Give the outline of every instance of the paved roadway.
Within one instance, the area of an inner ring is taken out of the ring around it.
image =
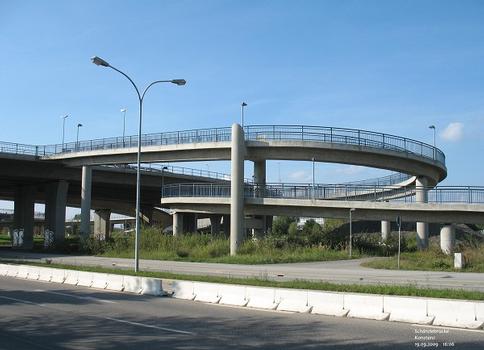
[[[8,277],[0,277],[0,349],[16,350],[33,349],[190,349],[319,349],[323,348],[334,349],[413,349],[416,341],[427,344],[438,342],[441,348],[444,342],[454,342],[453,349],[481,349],[484,342],[484,331],[475,331],[356,319],[329,317],[307,314],[297,314],[213,305],[162,297],[153,297],[104,291],[53,283],[16,279]],[[435,336],[434,340],[416,340],[414,336]],[[449,332],[444,334],[427,332]]]
[[[250,265],[227,264],[145,260],[140,260],[140,269],[150,271],[164,271],[185,274],[242,277],[252,276],[277,280],[293,280],[298,279],[322,281],[327,281],[337,283],[385,284],[415,285],[420,287],[437,288],[446,288],[484,291],[484,273],[433,272],[423,271],[403,271],[372,269],[359,266],[364,259],[336,261],[282,264]],[[35,261],[50,259],[54,262],[67,264],[112,267],[127,269],[133,269],[133,259],[110,258],[86,256],[61,255],[23,252],[6,249],[0,249],[0,259],[17,259]]]

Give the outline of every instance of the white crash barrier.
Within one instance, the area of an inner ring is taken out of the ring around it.
[[[221,298],[219,303],[221,304],[239,306],[246,306],[248,302],[248,298],[246,296],[246,291],[247,287],[239,285],[231,285],[219,284],[219,295]]]
[[[141,279],[140,277],[130,276],[124,276],[124,291],[127,292],[139,294],[142,290],[142,284]]]
[[[49,268],[39,267],[39,276],[38,280],[43,281],[50,282],[52,277],[52,270],[54,269]]]
[[[173,281],[172,283],[173,297],[178,299],[193,300],[194,300],[195,296],[194,291],[194,282],[188,281]]]
[[[104,273],[92,273],[92,282],[91,287],[94,288],[101,289],[105,289],[107,285],[107,279],[108,275]]]
[[[423,298],[391,296],[384,296],[384,311],[390,313],[389,319],[390,321],[405,322],[429,325],[433,322],[435,316],[428,316],[427,311],[427,300]]]
[[[78,277],[78,281],[77,285],[80,286],[91,287],[91,286],[93,282],[93,272],[79,271]]]
[[[158,296],[162,294],[162,288],[161,286],[162,282],[161,280],[156,278],[152,278],[142,277],[141,280],[141,294]]]
[[[27,279],[30,271],[30,269],[29,267],[24,265],[20,265],[18,268],[17,278],[20,278]]]
[[[199,301],[211,303],[218,303],[221,298],[219,295],[219,285],[214,283],[194,282],[194,287],[193,285],[195,297],[194,301]]]
[[[477,329],[483,326],[484,322],[483,320],[477,320],[476,310],[477,312],[477,303],[469,301],[445,300],[428,299],[428,314],[436,317],[435,318],[432,325],[446,326],[464,328]]]
[[[249,307],[265,309],[275,310],[279,304],[279,300],[276,300],[275,295],[275,289],[271,288],[255,287],[247,287],[247,299],[249,300],[247,306]]]
[[[66,274],[64,282],[65,284],[76,285],[77,285],[79,277],[79,271],[73,270],[65,270],[65,274]]]
[[[52,271],[51,282],[56,283],[64,283],[64,282],[66,278],[66,270],[54,268]]]
[[[124,287],[124,276],[122,275],[116,275],[108,274],[107,277],[107,284],[106,289],[116,291],[123,291]]]
[[[311,313],[325,315],[342,317],[347,315],[349,311],[348,309],[344,309],[344,293],[335,293],[315,291],[308,291],[308,304],[312,306]]]
[[[18,265],[6,265],[8,266],[6,271],[6,275],[4,276],[15,277],[16,277],[18,273]]]
[[[8,272],[9,265],[5,264],[0,264],[0,276],[6,276]]]
[[[389,318],[389,312],[384,312],[383,297],[382,295],[377,295],[345,294],[344,299],[344,308],[349,310],[348,317],[364,318],[368,319],[381,320],[385,320]]]
[[[312,307],[308,303],[308,292],[303,290],[279,289],[275,289],[275,299],[280,301],[277,307],[277,310],[304,313],[309,313]]]
[[[40,268],[38,267],[33,266],[29,266],[29,272],[27,278],[27,279],[32,280],[38,280],[39,278],[40,273],[39,272]]]

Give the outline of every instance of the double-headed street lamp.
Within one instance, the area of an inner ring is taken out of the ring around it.
[[[76,151],[79,147],[79,133],[80,127],[84,126],[80,123],[78,123],[77,128],[76,146]]]
[[[128,79],[135,89],[139,100],[139,117],[138,140],[137,163],[136,199],[135,236],[135,272],[139,272],[139,251],[140,229],[140,193],[141,188],[140,184],[141,180],[140,171],[141,147],[142,123],[143,100],[147,91],[154,85],[158,83],[172,83],[179,86],[185,85],[186,83],[185,79],[158,80],[150,83],[141,94],[140,91],[132,79],[126,74],[120,70],[112,66],[106,61],[99,57],[95,56],[91,58],[93,63],[99,66],[111,68],[121,74]]]

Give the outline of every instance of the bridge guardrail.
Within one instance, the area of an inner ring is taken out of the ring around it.
[[[380,186],[319,184],[314,186],[303,184],[269,184],[263,185],[245,184],[245,198],[271,198],[294,199],[338,200],[377,201],[388,201],[415,202],[415,186],[400,187],[396,186]],[[452,203],[475,204],[484,204],[484,187],[441,186],[443,187],[426,188],[428,192],[428,203]],[[168,198],[173,197],[230,197],[231,191],[229,184],[206,184],[194,183],[192,184],[178,184],[166,185],[162,190],[162,197]]]

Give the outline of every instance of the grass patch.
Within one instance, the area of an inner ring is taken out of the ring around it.
[[[462,250],[466,261],[466,265],[463,269],[459,270],[454,269],[453,255],[447,255],[441,252],[439,247],[433,244],[427,251],[405,252],[401,254],[400,269],[405,270],[445,271],[481,272],[480,273],[484,272],[484,245],[481,245],[477,247],[467,247]],[[390,258],[380,259],[362,263],[362,266],[380,269],[397,269],[397,257],[392,257]]]
[[[427,289],[419,288],[413,285],[404,286],[384,285],[335,284],[335,283],[300,280],[278,282],[264,278],[239,278],[211,276],[176,274],[167,272],[157,272],[141,271],[137,273],[126,270],[110,268],[81,266],[58,264],[35,263],[27,262],[24,264],[29,265],[76,270],[124,275],[151,277],[166,279],[186,280],[230,284],[270,287],[328,291],[391,295],[457,299],[476,300],[484,300],[484,292],[447,289]],[[20,264],[16,260],[14,264]]]

